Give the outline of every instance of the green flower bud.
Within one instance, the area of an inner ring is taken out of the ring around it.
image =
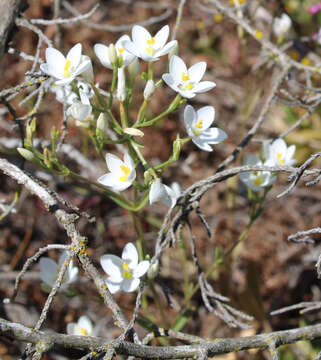
[[[25,158],[25,159],[29,161],[33,161],[34,160],[34,156],[33,152],[30,151],[24,148],[19,148],[21,147],[17,148],[17,150],[21,156]]]
[[[159,263],[158,261],[156,262],[149,267],[147,274],[148,279],[152,280],[153,279],[158,275],[159,271]]]
[[[108,121],[105,114],[104,113],[100,113],[99,117],[98,117],[96,126],[101,132],[105,134],[108,128]]]
[[[113,66],[113,67],[117,67],[117,62],[118,62],[117,58],[117,54],[116,49],[114,45],[115,44],[110,44],[108,48],[108,54],[110,62]]]

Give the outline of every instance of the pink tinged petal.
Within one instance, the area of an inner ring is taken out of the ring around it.
[[[163,47],[156,51],[154,55],[155,57],[159,57],[167,54],[176,46],[177,42],[176,40],[170,42]]]
[[[110,279],[106,279],[105,282],[107,286],[109,291],[113,294],[121,290],[121,282],[119,283],[114,283],[109,280]]]
[[[146,261],[141,261],[134,270],[133,273],[134,278],[139,278],[143,276],[148,270],[150,265],[150,262],[145,260]]]
[[[187,73],[187,69],[185,64],[183,60],[179,57],[177,55],[173,55],[170,60],[169,67],[169,72],[173,79],[175,84],[180,84],[182,81],[182,76],[183,72],[185,74]]]
[[[193,106],[189,105],[187,105],[184,110],[184,122],[187,128],[190,128],[192,125],[193,121],[195,121],[197,119],[195,110],[194,110]]]
[[[121,264],[122,266],[123,261],[117,256],[109,254],[105,255],[104,255],[100,258],[100,262],[102,267],[105,272],[109,276],[108,280],[114,282],[118,282],[122,281]]]
[[[195,64],[188,69],[188,73],[190,77],[190,81],[193,82],[198,83],[203,77],[206,70],[206,62],[200,62]]]
[[[66,59],[63,54],[59,51],[53,48],[47,48],[46,51],[46,62],[48,67],[48,71],[53,74],[56,74],[52,76],[60,79],[64,77],[64,68],[66,60]]]
[[[130,267],[132,269],[136,268],[136,267],[138,263],[138,253],[134,244],[130,243],[128,243],[124,248],[122,254],[122,260],[124,260]]]
[[[89,337],[92,334],[93,328],[92,322],[90,320],[87,316],[81,316],[78,321],[78,326],[82,329],[83,329],[87,330]]]
[[[192,138],[193,143],[202,150],[205,151],[209,152],[213,151],[212,147],[205,141],[198,138]]]
[[[70,335],[75,335],[76,333],[76,327],[78,327],[76,323],[68,323],[67,326],[67,334]]]
[[[140,279],[138,278],[135,278],[131,279],[125,279],[121,284],[121,290],[125,291],[126,292],[131,292],[135,291],[138,287],[140,283]]]
[[[122,160],[116,156],[110,153],[107,153],[106,156],[106,161],[108,169],[112,172],[118,173],[120,170],[120,166],[124,164]]]
[[[194,85],[193,91],[196,93],[202,93],[210,90],[214,88],[217,85],[213,82],[209,81],[204,81]]]
[[[71,64],[71,68],[77,68],[80,63],[82,50],[82,46],[81,43],[77,43],[79,44],[74,45],[69,51],[66,57],[67,60],[70,60]]]
[[[40,271],[39,275],[41,280],[45,283],[51,286],[53,286],[55,279],[57,275],[58,266],[56,262],[49,258],[45,257],[40,259]]]
[[[199,120],[202,120],[202,130],[204,130],[208,129],[213,122],[214,120],[215,115],[215,111],[214,107],[210,106],[207,106],[200,108],[197,112],[196,124]]]
[[[108,47],[106,45],[102,44],[95,44],[94,47],[94,51],[96,55],[100,61],[102,65],[110,69],[112,69],[112,66],[109,59]]]
[[[123,44],[124,48],[130,53],[136,56],[136,57],[140,57],[140,52],[138,47],[136,47],[136,46],[133,42],[129,41],[124,41]]]
[[[164,47],[168,39],[169,33],[169,26],[167,25],[165,25],[157,32],[154,38],[155,38],[155,48],[156,50],[160,49]]]

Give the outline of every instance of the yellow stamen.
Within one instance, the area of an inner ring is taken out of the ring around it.
[[[130,270],[129,266],[125,261],[121,266],[121,268],[125,270],[125,271],[129,271]]]
[[[120,177],[120,181],[126,181],[128,177],[128,176],[130,173],[130,169],[124,165],[121,165],[120,167],[124,174],[125,175]]]
[[[182,81],[188,81],[189,79],[189,75],[190,74],[182,73],[182,77],[181,75]]]
[[[199,120],[195,125],[195,127],[199,128],[197,129],[202,129],[203,125],[203,120]]]
[[[200,130],[193,130],[193,131],[195,135],[195,136],[199,136],[201,132]]]
[[[71,74],[70,70],[71,62],[70,60],[66,60],[64,68],[64,77],[69,77]]]
[[[277,153],[277,158],[279,162],[280,165],[284,165],[285,162],[283,158],[282,160],[282,153]]]
[[[79,331],[81,334],[81,335],[88,336],[88,331],[86,329],[82,328],[80,328]]]
[[[190,83],[186,85],[186,89],[189,90],[193,89],[194,85],[191,83]]]
[[[147,44],[152,45],[155,43],[155,38],[153,37],[149,40],[147,40]]]
[[[118,48],[119,53],[122,54],[123,53],[125,49],[123,48]]]
[[[254,185],[259,186],[261,185],[263,181],[262,177],[257,177],[253,182]]]
[[[132,277],[132,272],[129,267],[129,265],[125,262],[123,262],[123,264],[121,266],[122,269],[125,270],[122,274],[124,278],[129,279],[133,278]]]

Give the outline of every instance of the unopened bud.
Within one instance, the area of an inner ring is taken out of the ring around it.
[[[126,91],[125,76],[124,69],[122,68],[118,68],[118,73],[117,92],[117,99],[122,102],[125,101],[126,97]]]
[[[117,54],[116,49],[114,45],[115,44],[110,44],[108,48],[108,54],[110,62],[113,66],[113,67],[117,66]]]
[[[17,148],[17,150],[21,156],[25,158],[25,159],[29,161],[33,161],[34,160],[34,156],[33,152],[30,151],[24,148]]]
[[[141,130],[134,128],[126,128],[122,131],[125,133],[129,135],[143,137],[144,135],[144,134]]]
[[[149,185],[154,178],[153,171],[152,169],[149,169],[144,172],[144,183],[145,185]]]
[[[153,80],[148,80],[145,87],[144,92],[144,98],[145,100],[149,100],[154,93],[155,89],[155,86]]]
[[[148,271],[147,274],[148,279],[152,280],[153,279],[158,275],[159,271],[159,263],[158,261],[154,263],[150,266]]]
[[[108,121],[104,113],[100,113],[99,117],[98,117],[96,126],[97,128],[98,129],[104,133],[107,131],[108,125]]]
[[[136,59],[128,66],[129,76],[130,74],[130,80],[133,81],[138,74],[140,69],[140,64],[138,58],[134,58]]]

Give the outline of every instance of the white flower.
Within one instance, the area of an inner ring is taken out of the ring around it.
[[[114,255],[103,255],[100,260],[101,265],[103,269],[109,277],[105,280],[109,290],[111,293],[115,293],[119,291],[131,292],[136,290],[140,283],[140,279],[148,270],[150,264],[149,261],[144,261],[138,262],[138,254],[136,248],[132,243],[128,243],[124,248],[122,253],[122,257],[120,258]]]
[[[124,42],[128,41],[130,43],[130,39],[128,35],[122,35],[115,44],[115,47],[116,53],[118,57],[122,56],[122,66],[127,66],[133,62],[135,60],[136,56],[128,52],[124,47]],[[106,45],[99,43],[94,46],[94,50],[96,55],[99,59],[102,65],[110,69],[113,69],[112,60],[110,57],[109,49]]]
[[[276,176],[273,176],[271,172],[267,171],[250,171],[248,172],[244,172],[240,173],[240,178],[243,183],[247,186],[254,191],[259,191],[263,188],[272,185],[276,179]],[[263,165],[260,159],[256,155],[250,154],[245,154],[244,165],[259,165],[257,166]],[[265,161],[264,165],[269,166],[274,166],[270,161]]]
[[[190,98],[194,97],[198,93],[202,93],[210,90],[216,86],[215,82],[207,81],[200,82],[206,70],[206,62],[200,62],[195,64],[188,69],[187,68],[184,62],[179,56],[173,55],[170,60],[169,67],[169,73],[163,74],[162,78],[168,86],[186,98]]]
[[[78,319],[78,323],[68,323],[67,326],[67,333],[68,335],[87,336],[95,336],[97,333],[97,328],[94,328],[92,323],[90,319],[86,316],[82,316]]]
[[[171,187],[167,186],[162,183],[160,178],[158,178],[152,182],[149,195],[149,201],[151,205],[155,202],[159,201],[163,202],[166,206],[170,207],[174,207],[176,203],[177,200],[181,194],[181,190],[179,184],[177,183],[173,183]]]
[[[77,101],[77,94],[72,91],[72,89],[71,85],[59,86],[54,83],[54,84],[51,85],[50,89],[56,96],[56,100],[60,102],[60,103],[64,103],[64,101],[67,105],[71,105],[76,99]]]
[[[275,35],[275,36],[280,37],[285,35],[289,30],[291,26],[292,22],[290,17],[285,13],[283,13],[281,17],[276,17],[274,20],[273,27],[273,31]]]
[[[280,166],[278,165],[290,166],[294,165],[296,162],[296,160],[292,158],[295,152],[296,148],[295,144],[288,147],[283,139],[277,139],[271,144],[267,144],[264,148],[264,155],[265,159],[270,161],[273,165]]]
[[[88,127],[90,124],[90,120],[92,113],[92,107],[86,93],[81,90],[79,90],[80,99],[81,101],[76,100],[73,103],[67,110],[66,112],[67,116],[71,116],[76,120],[76,124],[77,126],[81,126]]]
[[[106,156],[106,160],[107,166],[110,172],[99,177],[97,181],[102,184],[109,187],[116,192],[122,191],[126,189],[131,186],[136,177],[136,173],[133,160],[128,153],[124,153],[124,161],[112,154],[108,153]]]
[[[151,62],[159,60],[159,57],[167,54],[176,46],[177,42],[176,40],[171,41],[166,44],[169,34],[169,27],[170,26],[166,25],[159,30],[154,37],[143,27],[138,25],[135,25],[132,30],[132,37],[133,41],[124,41],[123,44],[127,51],[142,59],[146,61]]]
[[[51,288],[54,284],[58,276],[59,271],[61,267],[64,263],[67,257],[67,252],[63,252],[60,257],[58,263],[47,257],[42,257],[40,260],[40,272],[39,276],[42,281]],[[74,267],[71,260],[67,268],[61,284],[60,290],[64,290],[68,288],[69,284],[70,284],[76,280],[78,273],[78,267]]]
[[[227,134],[222,130],[214,127],[210,127],[214,120],[215,115],[215,111],[214,107],[210,106],[206,106],[201,108],[197,111],[190,105],[186,105],[184,112],[184,120],[187,132],[196,146],[205,151],[214,151],[210,145],[211,144],[217,144],[223,141],[227,138]]]
[[[86,58],[82,58],[82,45],[78,43],[70,49],[66,57],[59,51],[53,48],[46,48],[46,63],[40,64],[40,69],[45,73],[57,79],[56,85],[64,85],[68,84],[73,81],[76,77],[84,72],[89,69],[91,65],[91,61]]]

